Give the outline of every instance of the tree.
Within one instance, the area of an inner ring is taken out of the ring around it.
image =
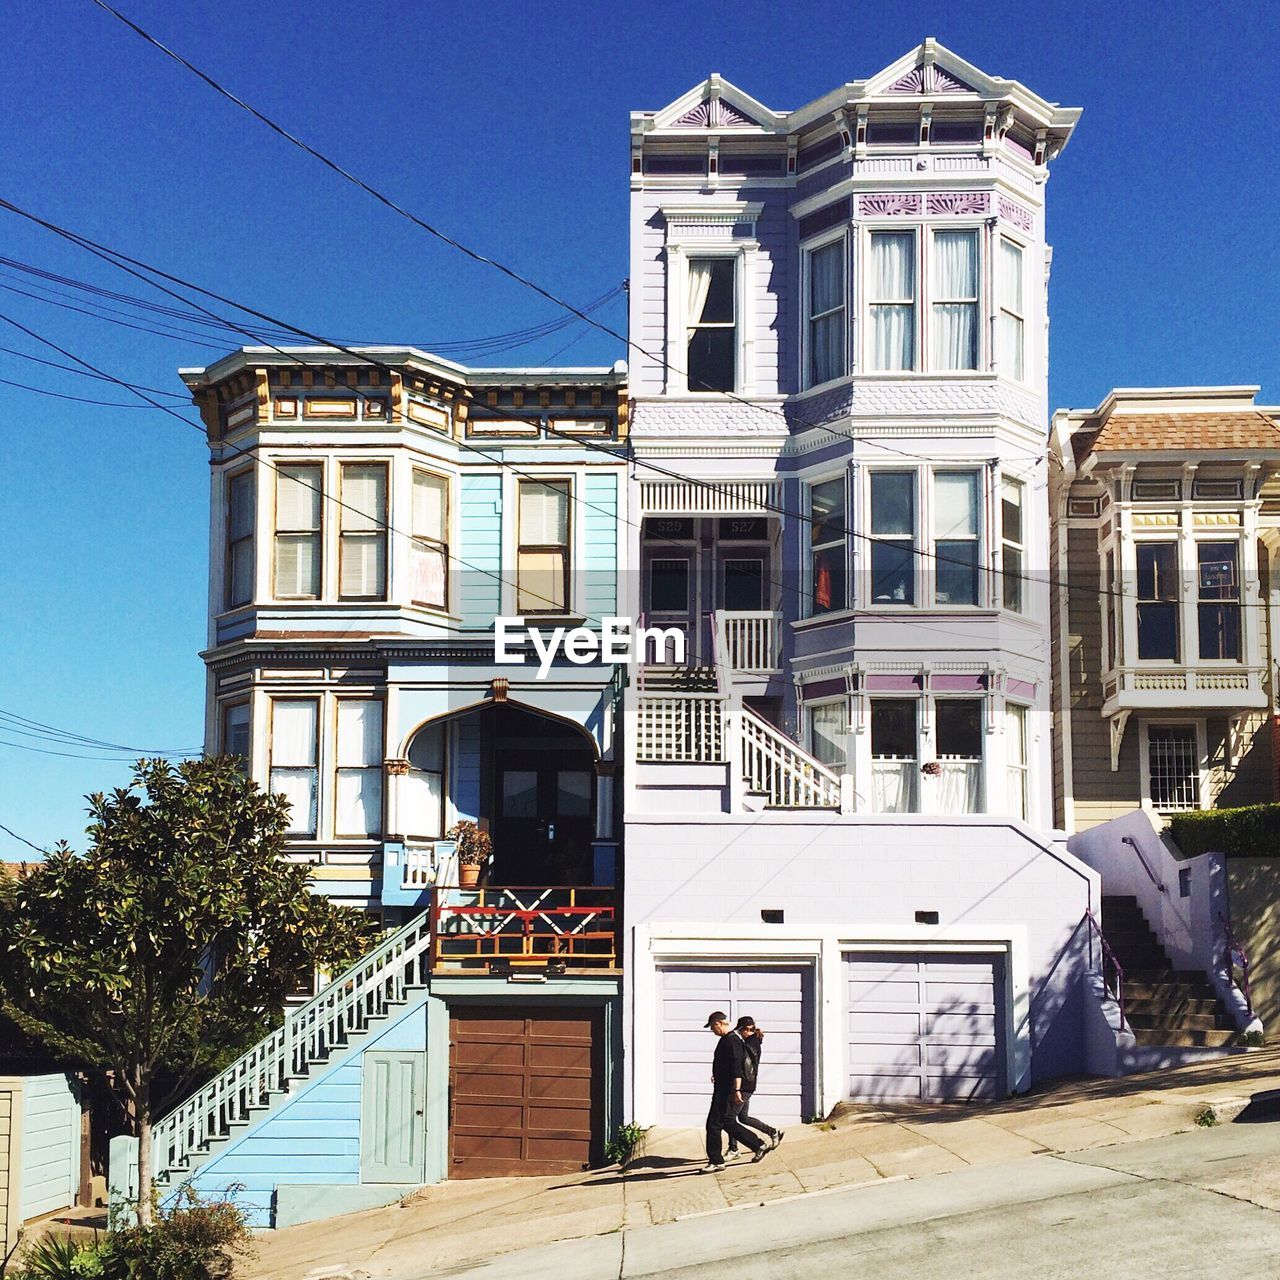
[[[54,1051],[111,1074],[111,1087],[139,1141],[138,1217],[144,1226],[152,1220],[151,1121],[197,1083],[238,1056],[279,1020],[284,1000],[319,968],[335,971],[353,963],[369,945],[370,918],[309,891],[309,868],[284,860],[288,802],[260,790],[230,757],[171,764],[163,760],[139,760],[130,787],[90,796],[89,848],[80,855],[63,843],[0,894],[0,1006],[15,1022]]]

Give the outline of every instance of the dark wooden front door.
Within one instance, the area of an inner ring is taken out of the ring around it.
[[[526,749],[501,751],[498,758],[495,802],[493,883],[515,886],[588,884],[592,883],[591,850],[594,804],[594,765],[588,750]]]
[[[577,1171],[600,1160],[603,1116],[603,1011],[597,1009],[497,1005],[454,1008],[450,1022],[450,1175],[457,1178],[551,1174]]]

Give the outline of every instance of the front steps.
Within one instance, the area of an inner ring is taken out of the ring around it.
[[[1124,1015],[1138,1045],[1175,1049],[1225,1049],[1237,1043],[1236,1024],[1203,971],[1175,969],[1134,896],[1103,896],[1103,933],[1123,968]]]

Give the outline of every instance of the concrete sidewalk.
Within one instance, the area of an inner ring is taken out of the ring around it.
[[[258,1256],[242,1267],[244,1277],[278,1280],[417,1276],[479,1262],[518,1249],[666,1223],[692,1215],[719,1212],[842,1188],[1006,1163],[1041,1154],[1072,1152],[1174,1134],[1192,1128],[1208,1110],[1225,1121],[1258,1094],[1280,1089],[1280,1049],[1268,1049],[1170,1071],[1116,1080],[1079,1080],[1055,1084],[1023,1098],[991,1104],[876,1107],[843,1106],[829,1123],[792,1127],[781,1147],[759,1164],[730,1164],[722,1175],[701,1175],[701,1133],[690,1130],[650,1130],[643,1155],[624,1172],[615,1168],[558,1177],[461,1181],[424,1188],[400,1205],[260,1235]]]

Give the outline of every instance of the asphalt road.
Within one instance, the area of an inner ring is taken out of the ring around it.
[[[629,1280],[634,1277],[710,1280],[873,1277],[877,1280],[1014,1280],[1092,1277],[1107,1280],[1280,1274],[1280,1119],[1268,1117],[1257,1123],[1239,1123],[1067,1156],[1041,1156],[907,1181],[815,1194],[501,1256],[482,1266],[432,1273],[488,1280]]]

